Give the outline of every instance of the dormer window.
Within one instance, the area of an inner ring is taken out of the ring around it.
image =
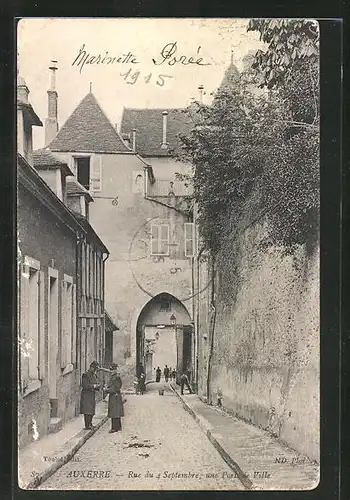
[[[76,176],[78,181],[83,187],[89,191],[90,189],[90,157],[84,157],[86,156],[82,157],[75,157]]]

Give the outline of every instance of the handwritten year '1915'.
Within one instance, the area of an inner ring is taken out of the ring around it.
[[[120,76],[122,76],[126,82],[128,84],[133,85],[137,82],[139,78],[142,79],[147,84],[151,81],[156,79],[156,85],[160,86],[160,87],[164,86],[166,78],[173,78],[173,77],[169,75],[159,74],[154,76],[152,73],[147,74],[146,76],[142,76],[140,71],[139,70],[132,72],[132,71],[131,67],[126,73],[120,73]]]

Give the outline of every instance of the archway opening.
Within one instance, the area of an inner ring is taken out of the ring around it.
[[[166,365],[177,373],[177,378],[184,370],[188,371],[191,379],[192,365],[192,329],[191,318],[185,306],[177,298],[170,294],[166,293],[161,293],[153,298],[145,305],[140,314],[137,322],[136,337],[136,359],[138,366],[141,362],[145,370],[146,376],[146,380],[156,380],[156,368],[160,367],[162,374]]]

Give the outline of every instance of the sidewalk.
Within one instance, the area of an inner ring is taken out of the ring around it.
[[[107,421],[107,402],[101,401],[96,406],[96,411],[93,421],[94,428],[89,431],[83,430],[83,416],[81,415],[69,421],[64,425],[63,429],[56,433],[46,435],[41,439],[32,443],[19,451],[18,458],[18,483],[20,488],[25,489],[34,489],[38,486],[50,476],[58,469],[72,458],[77,451],[96,431],[100,427]]]
[[[302,456],[282,443],[265,431],[229,415],[220,409],[206,404],[195,394],[180,395],[178,387],[171,383],[170,385],[173,391],[182,402],[184,407],[194,418],[222,457],[236,474],[247,489],[264,490],[310,490],[315,488],[319,481],[319,466],[306,457]]]

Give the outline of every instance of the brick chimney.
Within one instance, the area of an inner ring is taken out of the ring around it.
[[[56,84],[55,80],[56,76],[55,73],[57,70],[57,60],[52,60],[49,68],[51,75],[50,88],[47,92],[48,96],[48,116],[45,121],[45,146],[47,146],[54,138],[57,134],[58,130],[58,110],[57,105],[58,99],[58,95],[56,91]]]

